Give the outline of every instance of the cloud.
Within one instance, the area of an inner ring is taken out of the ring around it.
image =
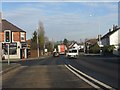
[[[46,36],[47,36],[50,38],[52,38],[57,41],[58,40],[62,40],[65,38],[67,38],[71,40],[75,40],[79,41],[82,37],[82,39],[93,37],[91,38],[96,37],[100,29],[100,33],[104,34],[111,26],[112,24],[116,24],[117,22],[117,10],[115,13],[114,9],[112,12],[111,7],[115,4],[105,4],[109,6],[107,6],[103,5],[102,6],[104,6],[108,9],[105,9],[110,11],[106,11],[106,14],[100,15],[98,14],[91,17],[88,15],[90,15],[87,10],[90,7],[97,7],[94,12],[98,12],[100,10],[96,9],[102,7],[97,4],[90,4],[86,3],[82,6],[79,5],[84,3],[81,3],[43,3],[39,2],[41,3],[24,3],[24,5],[13,10],[5,10],[7,9],[3,8],[3,16],[12,23],[23,29],[27,31],[27,38],[31,38],[33,31],[37,28],[39,20],[42,21],[45,27]],[[101,8],[103,11],[104,9],[103,7]],[[72,6],[74,7],[71,7]],[[99,26],[100,24],[100,27]]]

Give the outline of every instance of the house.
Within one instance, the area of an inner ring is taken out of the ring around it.
[[[120,49],[119,51],[120,45],[120,27],[114,25],[112,30],[110,29],[109,28],[109,32],[102,37],[101,38],[101,43],[103,46],[110,45],[114,45],[115,47],[113,51],[113,54],[118,55],[120,55]]]
[[[94,39],[89,39],[85,41],[84,50],[85,53],[90,53],[90,49],[96,45],[97,43],[97,39],[93,38]]]
[[[0,42],[2,42],[2,49],[6,60],[8,57],[8,43],[9,45],[9,55],[10,59],[16,59],[27,58],[27,51],[26,36],[26,32],[18,27],[14,25],[8,21],[4,19],[2,21],[2,31],[0,31],[0,34],[1,38]]]
[[[73,42],[69,45],[69,49],[74,48],[79,50],[80,48],[79,44],[77,42]]]

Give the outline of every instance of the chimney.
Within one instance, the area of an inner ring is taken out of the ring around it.
[[[114,26],[113,24],[113,30],[117,29],[116,28],[115,24]]]
[[[98,41],[100,41],[101,37],[101,35],[98,35]]]
[[[109,29],[109,32],[111,32],[111,29]]]

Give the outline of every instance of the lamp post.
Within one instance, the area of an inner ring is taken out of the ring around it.
[[[102,46],[101,40],[100,27],[100,20],[98,24],[99,24],[99,29],[98,40],[98,44],[100,48],[100,54],[102,54],[102,50],[103,44]]]
[[[38,27],[37,30],[37,47],[38,59],[39,57],[39,38],[38,31]]]

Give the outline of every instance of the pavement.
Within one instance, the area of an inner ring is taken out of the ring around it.
[[[2,65],[2,69],[1,73],[4,74],[8,72],[9,72],[9,71],[21,66],[20,64],[16,63],[11,63],[9,66],[7,63],[3,63]]]
[[[80,53],[80,55],[91,56],[97,56],[110,57],[120,57],[120,56],[112,54],[108,54],[104,55],[99,53],[98,54],[90,53]]]
[[[38,58],[34,58],[20,59],[12,59],[10,60],[10,64],[8,66],[8,60],[6,60],[0,61],[0,67],[1,65],[0,69],[1,67],[0,71],[0,75],[4,74],[8,72],[21,66],[22,65],[18,62],[22,61],[31,60],[41,59],[49,57],[50,56],[43,56]]]

